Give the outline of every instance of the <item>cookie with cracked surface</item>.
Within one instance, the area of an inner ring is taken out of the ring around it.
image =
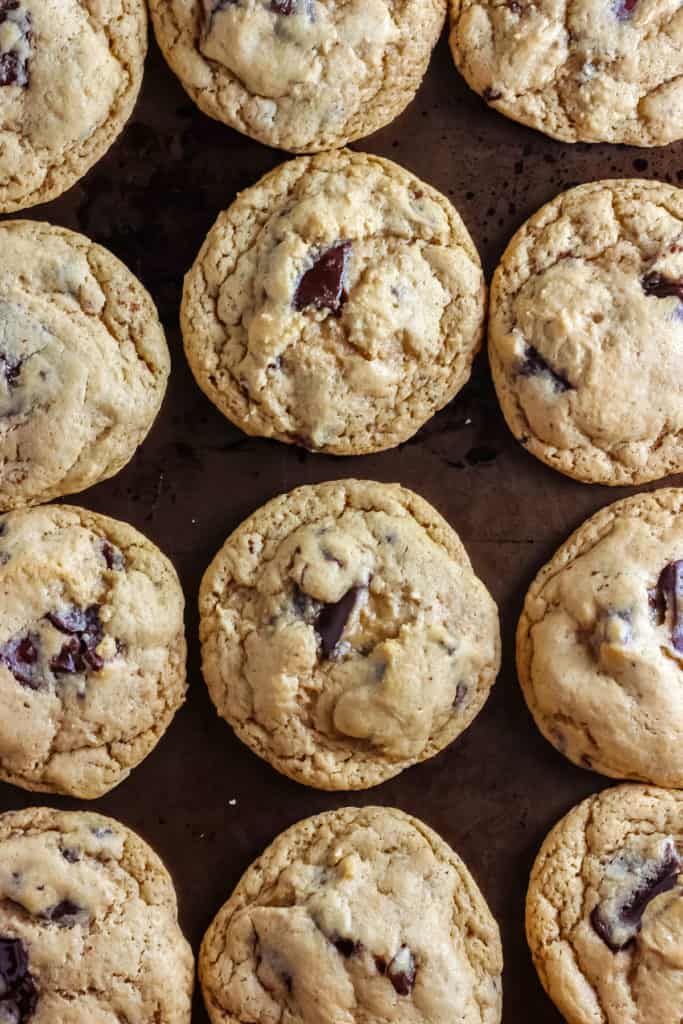
[[[243,431],[334,454],[358,454],[390,448],[409,438],[467,382],[482,337],[486,289],[478,253],[459,215],[442,195],[394,163],[374,156],[345,151],[286,162],[245,192],[217,220],[185,282],[181,319],[187,356],[198,383],[214,404]]]
[[[400,486],[349,480],[303,487],[274,499],[251,516],[230,536],[206,572],[200,590],[200,627],[204,675],[216,708],[248,746],[284,774],[321,789],[360,789],[373,786],[440,752],[468,726],[484,705],[500,664],[498,611],[486,588],[475,575],[457,534],[427,502]]]
[[[105,1024],[134,1020],[137,1024],[190,1024],[194,956],[178,925],[176,896],[171,878],[157,855],[139,836],[114,820],[98,814],[34,808],[0,815],[0,1020],[9,1024]]]
[[[336,148],[372,133],[396,118],[415,97],[446,18],[446,0],[169,0],[149,0],[157,41],[169,64],[192,99],[204,113],[265,144],[294,152],[314,152]]]
[[[679,699],[683,677],[683,489],[664,489],[615,502],[589,519],[561,547],[536,578],[527,595],[517,631],[517,668],[527,703],[543,735],[572,762],[616,778],[633,779],[683,789],[683,708]]]
[[[683,794],[649,786],[621,785],[585,800],[562,819],[546,838],[532,871],[527,899],[526,924],[528,941],[543,987],[570,1024],[680,1024],[683,995],[683,977],[680,967],[683,957]]]
[[[683,471],[683,407],[680,384],[683,374],[683,190],[659,182],[623,180],[592,183],[563,193],[533,216],[513,238],[493,278],[489,327],[489,354],[495,386],[507,423],[517,439],[546,464],[575,479],[612,485],[637,484]]]
[[[282,834],[248,870],[207,931],[200,954],[199,972],[211,1024],[245,1024],[250,1021],[285,1020],[293,1024],[408,1022],[412,1024],[450,1024],[454,1019],[472,1024],[498,1024],[501,1018],[502,954],[498,928],[479,889],[463,862],[437,834],[418,820],[394,809],[372,807],[335,810],[300,822]]]
[[[127,524],[76,507],[54,506],[11,513],[0,518],[0,778],[30,790],[56,792],[86,798],[99,797],[124,780],[135,766],[156,746],[185,697],[184,597],[172,564],[148,539]]]
[[[678,0],[564,0],[559,4],[549,0],[532,3],[522,0],[450,0],[451,28],[450,43],[455,63],[470,86],[498,111],[549,136],[568,142],[608,142],[650,147],[666,145],[683,137],[683,11]]]
[[[78,181],[109,148],[130,117],[140,89],[147,46],[147,26],[145,0],[117,0],[113,4],[85,0],[0,0],[0,212],[13,212],[55,198]]]
[[[129,461],[151,427],[165,392],[170,362],[166,340],[153,301],[138,279],[114,256],[82,235],[43,223],[8,220],[0,225],[0,509],[5,510],[43,502],[82,490],[115,474]]]

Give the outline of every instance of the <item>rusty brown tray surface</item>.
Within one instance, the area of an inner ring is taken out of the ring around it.
[[[27,213],[85,233],[124,260],[152,292],[167,331],[174,363],[169,391],[157,424],[130,465],[114,479],[68,500],[133,523],[172,557],[187,594],[190,698],[155,751],[117,790],[93,804],[31,794],[0,784],[0,811],[44,803],[67,808],[92,807],[133,827],[153,845],[171,869],[178,890],[182,925],[196,952],[205,929],[248,865],[279,832],[305,816],[344,805],[377,804],[396,806],[425,820],[455,848],[475,875],[501,927],[505,953],[504,1024],[556,1024],[561,1020],[538,983],[523,936],[525,888],[533,858],[546,832],[573,804],[610,783],[565,761],[538,733],[523,702],[514,667],[514,630],[528,583],[559,544],[588,515],[631,491],[574,483],[540,464],[512,439],[498,407],[484,354],[478,357],[471,383],[406,445],[376,456],[334,458],[243,435],[215,410],[195,384],[183,356],[178,320],[182,281],[217,213],[287,155],[262,146],[205,117],[193,106],[152,44],[140,103],[131,122],[108,156],[63,198]],[[284,779],[242,745],[212,708],[199,668],[196,597],[201,574],[229,532],[266,500],[298,485],[351,476],[404,483],[432,502],[456,529],[500,608],[504,641],[503,668],[488,704],[468,731],[441,755],[372,790],[357,794],[325,794]],[[573,184],[606,177],[645,177],[683,183],[683,143],[659,150],[559,144],[501,117],[470,92],[453,67],[444,36],[417,99],[397,122],[353,147],[392,158],[451,197],[472,233],[489,277],[513,232],[542,204]],[[197,990],[192,1024],[208,1021]]]

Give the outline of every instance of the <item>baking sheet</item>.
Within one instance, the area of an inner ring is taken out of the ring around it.
[[[561,1019],[543,993],[530,960],[523,933],[524,896],[531,863],[547,830],[574,804],[609,781],[569,764],[540,737],[524,705],[514,669],[514,629],[530,578],[574,527],[602,506],[633,491],[576,484],[540,464],[512,440],[498,408],[484,355],[478,358],[472,381],[456,400],[401,448],[374,456],[334,458],[242,435],[215,410],[195,385],[183,357],[178,318],[182,279],[219,211],[287,155],[266,148],[203,116],[190,102],[152,44],[142,96],[131,124],[107,157],[64,197],[25,214],[79,230],[111,249],[137,273],[154,296],[167,330],[174,369],[162,414],[134,461],[116,478],[68,500],[133,523],[171,556],[181,576],[188,605],[190,698],[157,748],[120,788],[91,806],[135,828],[156,848],[173,873],[179,895],[182,926],[197,951],[203,932],[247,866],[279,832],[304,816],[345,805],[373,803],[396,806],[421,817],[453,845],[475,875],[501,927],[506,956],[504,1024],[557,1024]],[[297,485],[351,476],[403,483],[431,501],[459,532],[479,573],[500,605],[504,642],[504,666],[490,700],[471,728],[442,755],[371,791],[360,794],[325,794],[286,780],[241,745],[213,710],[199,671],[196,596],[202,572],[229,532],[266,500]],[[648,177],[683,183],[683,144],[647,151],[621,147],[559,144],[501,117],[470,92],[453,67],[444,36],[417,99],[397,122],[353,147],[394,159],[451,197],[472,233],[489,276],[514,230],[545,201],[574,184],[605,177]],[[82,809],[78,801],[32,795],[0,784],[0,811],[42,803]],[[192,1024],[208,1021],[197,991]]]

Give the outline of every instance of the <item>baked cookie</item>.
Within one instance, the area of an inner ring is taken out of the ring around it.
[[[666,489],[625,499],[602,510],[582,525],[539,573],[527,595],[517,634],[518,672],[526,700],[540,730],[553,745],[575,763],[616,778],[630,778],[683,789],[683,707],[680,698],[683,675],[683,489]]]
[[[185,697],[184,598],[172,564],[149,540],[127,524],[71,506],[54,506],[0,516],[0,778],[30,790],[56,792],[87,798],[99,797],[122,781],[157,744]]]
[[[243,431],[335,454],[359,454],[390,448],[409,438],[467,382],[482,337],[486,290],[478,253],[459,215],[441,194],[395,164],[377,157],[345,151],[286,162],[244,193],[217,220],[185,282],[181,318],[187,356],[196,379],[211,401]]]
[[[165,392],[171,362],[164,335],[152,298],[128,269],[108,251],[79,234],[40,222],[8,221],[0,224],[0,509],[5,510],[46,501],[84,489],[117,473],[131,458],[152,425]]]
[[[454,61],[470,86],[496,109],[515,120],[566,142],[606,142],[648,147],[666,145],[683,137],[683,14],[679,0],[543,0],[533,3],[517,0],[499,4],[491,0],[450,0],[451,26],[450,40]]]
[[[274,499],[256,512],[231,535],[206,572],[200,590],[200,627],[204,676],[219,714],[232,725],[240,739],[282,773],[309,785],[328,790],[369,788],[440,752],[468,726],[484,705],[500,664],[498,611],[486,588],[475,575],[458,536],[428,503],[400,486],[349,480],[303,487]]]
[[[149,0],[158,45],[189,95],[205,113],[265,144],[296,152],[313,152],[335,148],[372,133],[395,119],[414,98],[445,20],[447,0]]]
[[[498,1024],[501,1018],[502,954],[498,928],[472,876],[455,852],[430,828],[398,810],[372,807],[346,808],[303,820],[279,836],[246,873],[207,931],[200,954],[199,971],[211,1024],[247,1024],[256,1020],[308,1024],[329,1021],[338,1024],[384,1024],[387,1020],[402,1024]]]
[[[657,182],[626,180],[587,184],[560,195],[529,220],[513,238],[495,274],[492,289],[489,334],[489,352],[494,381],[503,412],[512,432],[533,454],[553,468],[582,481],[616,485],[643,483],[683,470],[683,406],[680,383],[683,378],[683,190]]]
[[[529,945],[544,988],[570,1024],[680,1024],[683,995],[683,794],[652,787],[624,784],[589,798],[569,812],[547,836],[532,871],[527,900],[526,926]]]
[[[127,1021],[144,1024],[190,1024],[194,957],[178,925],[176,896],[170,876],[156,854],[140,837],[114,820],[96,814],[59,812],[44,807],[0,815],[0,1021],[11,1024],[112,1024]]]
[[[143,0],[117,0],[113,3],[94,3],[90,0],[0,0],[0,212],[12,212],[55,198],[78,181],[111,146],[131,114],[140,89],[147,46],[146,8]]]

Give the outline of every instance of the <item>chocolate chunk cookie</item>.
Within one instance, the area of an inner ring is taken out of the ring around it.
[[[622,785],[587,799],[563,818],[545,840],[532,871],[527,900],[527,938],[543,987],[570,1024],[680,1024],[683,1001],[683,794],[639,785]]]
[[[573,762],[613,777],[635,779],[683,789],[683,708],[680,697],[683,680],[683,489],[666,489],[625,499],[602,510],[581,526],[538,574],[527,595],[517,634],[518,671],[527,702],[543,735]]]
[[[109,148],[129,118],[140,88],[147,45],[146,7],[143,0],[116,0],[115,4],[85,0],[0,0],[0,212],[12,212],[55,198],[78,181]]]
[[[345,808],[302,821],[281,835],[248,870],[212,923],[204,939],[198,967],[211,1024],[246,1024],[253,1021],[287,1020],[288,1024],[357,1024],[381,1024],[389,1020],[401,1024],[497,1024],[501,1019],[502,954],[498,929],[482,895],[464,863],[440,837],[421,822],[397,810],[373,807],[363,809]]]
[[[560,195],[527,222],[513,238],[495,274],[492,290],[489,339],[491,367],[498,396],[510,429],[533,454],[552,467],[578,480],[616,485],[641,483],[683,471],[683,406],[680,383],[683,378],[683,190],[658,182],[626,180],[590,183]]]
[[[116,1024],[130,1021],[140,1024],[190,1024],[194,957],[178,926],[176,896],[170,876],[156,854],[140,837],[114,820],[96,814],[59,812],[42,807],[0,815],[0,1021],[6,1024]]]
[[[280,771],[301,782],[324,789],[360,789],[372,786],[441,751],[469,725],[485,702],[500,665],[497,606],[473,571],[460,539],[435,510],[415,494],[396,485],[350,480],[300,488],[273,500],[245,521],[228,539],[205,574],[200,591],[201,636],[204,674],[216,708],[246,744]]]
[[[115,474],[128,462],[152,425],[165,392],[170,367],[169,352],[153,301],[136,277],[110,253],[81,235],[43,223],[8,220],[0,225],[0,509],[5,510],[42,502],[86,488]]]
[[[171,562],[149,541],[129,525],[71,506],[52,506],[0,516],[0,778],[30,790],[58,792],[85,798],[99,797],[122,781],[157,744],[185,696],[185,646],[182,591]]]
[[[683,138],[683,11],[678,0],[565,0],[561,3],[545,0],[533,3],[517,0],[497,3],[492,0],[450,0],[452,51],[456,64],[470,86],[497,110],[552,137],[567,141],[623,143],[638,146],[661,146]]]
[[[374,132],[397,117],[412,100],[422,80],[446,15],[446,0],[171,0],[150,0],[151,13],[159,46],[188,93],[204,112],[263,143],[295,152],[312,152],[331,149]]]
[[[218,218],[185,282],[182,322],[187,357],[199,384],[218,408],[245,432],[336,454],[358,454],[389,448],[409,438],[466,383],[482,337],[486,289],[478,254],[462,220],[444,196],[397,165],[377,157],[346,151],[292,161],[276,169],[243,194]]]

